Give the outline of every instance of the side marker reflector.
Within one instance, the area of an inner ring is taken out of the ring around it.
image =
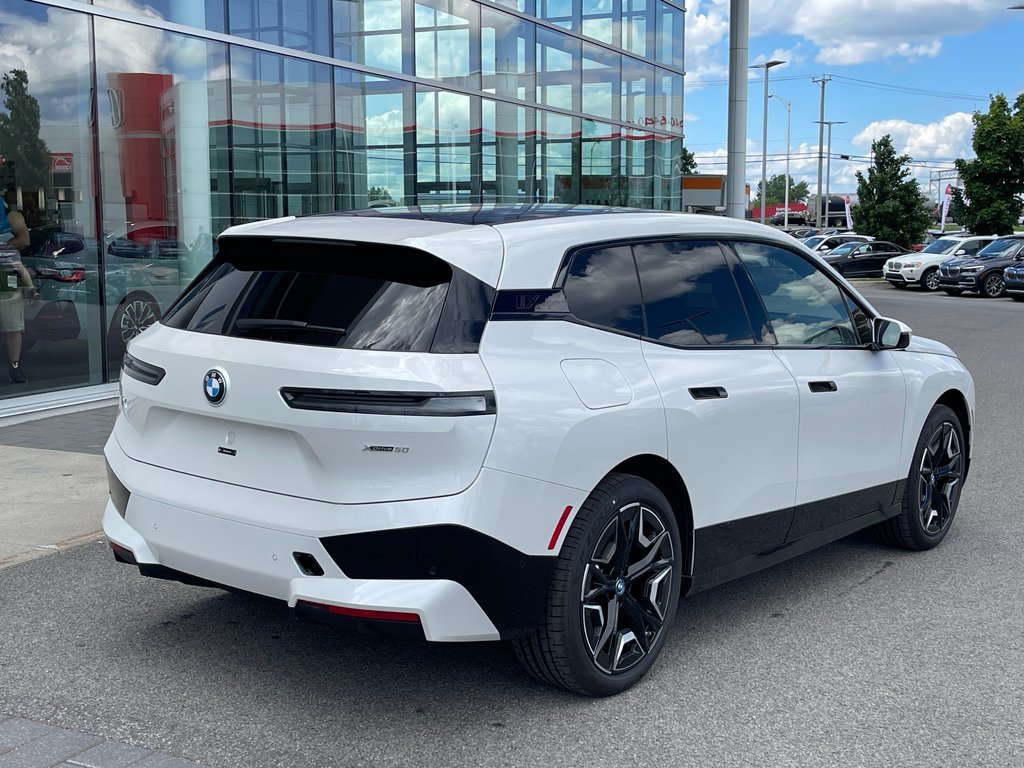
[[[419,622],[420,618],[417,614],[411,613],[354,608],[310,601],[299,600],[296,605],[327,611],[328,613],[362,619],[413,622]]]
[[[572,509],[572,506],[566,506],[554,530],[548,545],[548,550],[554,550],[564,526]]]

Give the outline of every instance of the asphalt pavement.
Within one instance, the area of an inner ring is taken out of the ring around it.
[[[128,766],[175,759],[228,768],[315,766],[620,766],[624,764],[688,766],[1024,766],[1024,574],[1019,401],[1024,372],[1024,304],[932,295],[866,282],[862,290],[882,313],[908,322],[916,332],[951,344],[972,369],[978,388],[977,438],[971,472],[952,531],[940,547],[928,553],[903,553],[861,533],[795,560],[685,600],[658,664],[640,685],[613,699],[587,700],[540,686],[521,671],[506,644],[429,644],[293,623],[282,605],[269,600],[145,579],[92,538],[0,569],[0,767],[34,768],[34,763],[12,762],[4,731],[49,728],[53,739],[87,737],[107,749],[151,749]],[[0,428],[0,447],[61,466],[60,456],[99,457],[20,445],[9,430]],[[28,431],[37,437],[46,425],[68,446],[69,429],[55,421]],[[52,489],[41,487],[35,499],[40,508],[52,506]],[[91,765],[75,756],[65,765]]]

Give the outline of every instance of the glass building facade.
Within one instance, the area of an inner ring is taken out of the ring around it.
[[[0,187],[11,209],[21,213],[30,231],[30,243],[18,251],[40,294],[8,305],[1,330],[8,356],[19,355],[28,383],[0,382],[0,413],[6,399],[116,382],[126,339],[159,316],[212,255],[217,234],[230,225],[271,217],[394,205],[558,202],[608,204],[680,211],[684,65],[682,1],[650,0],[97,0],[4,0],[0,14]]]

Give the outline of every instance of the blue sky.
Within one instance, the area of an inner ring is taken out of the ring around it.
[[[1024,11],[1008,11],[1009,0],[751,0],[750,63],[777,58],[788,62],[770,70],[769,91],[792,103],[791,174],[796,181],[807,180],[813,193],[816,186],[820,87],[811,80],[827,74],[825,119],[847,123],[833,126],[831,193],[848,193],[856,190],[855,171],[867,169],[871,141],[889,133],[898,151],[911,155],[917,165],[912,169],[927,193],[930,169],[951,168],[956,157],[971,157],[972,113],[988,108],[990,94],[1002,92],[1012,100],[1024,84],[1024,45]],[[689,0],[686,24],[686,146],[696,153],[701,172],[724,174],[728,108],[728,0]],[[748,113],[748,182],[754,188],[760,178],[763,101],[763,69],[750,71]],[[786,147],[786,109],[777,99],[770,99],[768,129],[769,175],[784,172]],[[839,154],[851,155],[851,161],[837,159]]]

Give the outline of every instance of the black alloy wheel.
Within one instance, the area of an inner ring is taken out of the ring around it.
[[[526,669],[538,680],[587,696],[608,696],[624,691],[639,681],[653,665],[664,644],[676,612],[681,590],[682,547],[676,517],[666,497],[652,484],[641,477],[613,473],[603,480],[582,506],[563,543],[548,594],[545,622],[533,632],[514,641],[515,652]]]
[[[915,451],[913,463],[907,480],[900,514],[878,525],[877,530],[888,544],[914,550],[925,550],[936,546],[948,533],[957,510],[966,473],[966,458],[964,434],[959,418],[946,406],[936,404],[926,421]]]
[[[138,292],[130,294],[118,305],[111,323],[108,335],[108,347],[111,357],[118,358],[123,355],[129,341],[137,336],[156,322],[160,320],[161,316],[159,306],[153,298],[145,293]]]
[[[1004,291],[1004,283],[1002,275],[997,271],[984,276],[982,280],[981,291],[982,295],[987,298],[997,298],[1003,295]]]
[[[937,268],[931,268],[922,275],[920,283],[923,289],[932,292],[939,290],[941,286]]]

